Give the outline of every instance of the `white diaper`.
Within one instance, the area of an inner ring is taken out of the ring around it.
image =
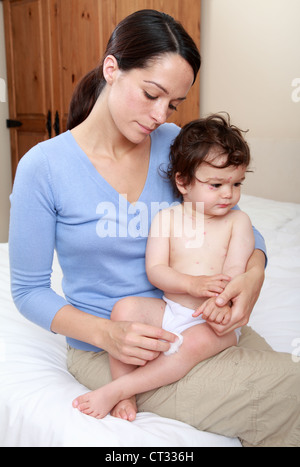
[[[169,350],[164,355],[170,355],[178,351],[183,341],[183,337],[181,333],[190,327],[200,324],[204,324],[206,321],[199,316],[194,318],[192,315],[195,310],[185,307],[163,296],[163,299],[166,303],[166,305],[162,324],[162,328],[178,336],[178,339],[171,345]],[[241,327],[235,330],[238,344],[241,334]]]

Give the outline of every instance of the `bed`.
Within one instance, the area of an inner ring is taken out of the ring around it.
[[[0,244],[0,446],[5,447],[195,447],[241,447],[239,440],[199,431],[185,424],[148,413],[138,414],[136,421],[132,423],[116,419],[109,415],[102,421],[87,416],[72,408],[71,403],[74,397],[88,391],[68,373],[66,366],[66,347],[64,338],[47,332],[26,320],[17,311],[10,296],[9,281],[8,244]],[[252,327],[265,337],[275,350],[290,353],[295,362],[300,360],[300,204],[286,203],[243,195],[239,206],[249,214],[254,224],[263,234],[267,243],[269,260],[265,283],[259,300],[253,312],[250,323]],[[53,287],[60,292],[61,273],[56,258],[53,267]]]

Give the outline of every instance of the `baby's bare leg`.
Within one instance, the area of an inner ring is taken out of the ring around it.
[[[76,401],[76,407],[83,412],[97,418],[103,418],[116,405],[119,400],[127,400],[134,395],[138,393],[142,393],[156,388],[170,384],[180,379],[188,373],[197,363],[213,356],[231,346],[237,344],[235,332],[232,332],[225,336],[219,337],[213,332],[207,323],[191,327],[183,333],[184,341],[177,354],[166,356],[163,354],[143,367],[139,367],[130,373],[125,374],[107,385],[97,390],[80,397]]]
[[[169,356],[162,354],[155,360],[149,362],[146,366],[138,368],[130,374],[118,380],[124,394],[130,394],[133,390],[136,393],[141,393],[167,385],[179,380],[183,377],[195,366],[202,361],[207,359],[219,353],[229,347],[237,345],[237,338],[235,332],[233,331],[222,337],[218,337],[207,323],[191,327],[183,332],[183,343],[178,352]]]
[[[155,326],[161,327],[165,307],[165,303],[162,300],[136,297],[129,297],[118,301],[112,311],[111,320],[120,321],[134,321],[141,322]],[[120,418],[127,420],[132,421],[136,418],[137,408],[135,395],[127,399],[119,401],[111,411],[111,415]],[[137,368],[134,366],[125,364],[120,361],[110,357],[110,368],[113,380],[131,372]]]

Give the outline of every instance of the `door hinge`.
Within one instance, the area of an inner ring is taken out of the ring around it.
[[[7,128],[14,128],[22,126],[22,122],[17,120],[8,119],[7,118],[6,123]]]
[[[60,134],[60,123],[58,111],[56,111],[55,115],[55,119],[53,127],[55,132],[55,134],[56,136]]]
[[[47,116],[46,128],[47,128],[49,139],[51,138],[52,132],[51,118],[52,118],[51,112],[49,109]]]

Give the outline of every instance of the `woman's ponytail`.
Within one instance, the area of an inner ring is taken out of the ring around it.
[[[91,111],[105,84],[105,81],[102,74],[102,66],[99,66],[85,75],[75,88],[70,104],[67,125],[67,129],[70,130],[84,121]]]

